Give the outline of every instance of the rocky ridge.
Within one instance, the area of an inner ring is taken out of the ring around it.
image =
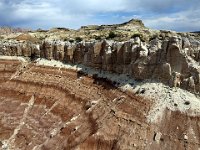
[[[21,56],[30,57],[31,59],[38,58],[44,58],[49,60],[54,59],[66,63],[79,64],[83,64],[90,67],[121,74],[127,74],[137,80],[151,79],[155,79],[171,86],[180,87],[196,93],[200,93],[200,69],[199,65],[200,61],[200,41],[195,34],[183,33],[181,34],[168,31],[157,31],[144,34],[147,30],[141,22],[132,20],[128,22],[120,25],[91,27],[92,26],[82,28],[76,32],[81,34],[83,29],[87,31],[88,29],[93,30],[101,30],[97,28],[103,27],[103,30],[108,29],[114,33],[120,30],[131,33],[135,32],[128,40],[120,42],[116,40],[120,37],[111,37],[106,40],[92,40],[88,41],[80,37],[74,41],[64,41],[56,39],[47,38],[43,40],[40,40],[32,35],[20,35],[10,40],[0,40],[0,55],[17,56]],[[148,38],[148,41],[144,41],[144,37]],[[102,31],[98,32],[102,34]]]

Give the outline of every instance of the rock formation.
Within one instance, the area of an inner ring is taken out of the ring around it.
[[[167,37],[162,40],[156,37],[148,42],[142,41],[140,37],[137,36],[127,41],[120,42],[111,40],[90,41],[86,42],[86,41],[70,43],[69,41],[53,41],[43,40],[37,44],[29,40],[21,42],[17,41],[3,41],[0,45],[0,55],[17,56],[23,56],[32,58],[44,58],[50,60],[52,59],[67,63],[77,64],[81,64],[103,70],[121,74],[128,74],[137,80],[152,79],[156,79],[166,84],[176,86],[195,92],[200,92],[200,69],[199,65],[200,61],[200,42],[192,37],[176,35],[177,36]]]
[[[71,149],[198,149],[200,144],[199,140],[200,136],[199,129],[200,101],[198,96],[200,91],[200,40],[198,34],[194,33],[178,33],[170,31],[157,31],[146,28],[142,22],[138,20],[132,20],[123,24],[115,25],[89,26],[83,27],[77,31],[68,29],[59,29],[41,32],[38,31],[14,36],[4,36],[0,41],[0,148],[2,144],[2,149]],[[85,66],[78,69],[68,68],[63,67],[67,65]],[[21,57],[28,60],[19,61]],[[43,59],[47,60],[42,65]],[[106,73],[112,73],[112,75],[106,75]],[[88,73],[91,68],[92,74]],[[51,66],[44,66],[45,63]],[[64,32],[67,37],[63,37]],[[15,61],[10,59],[15,57]],[[53,61],[58,61],[55,65]],[[59,61],[61,65],[56,65]],[[118,79],[121,75],[123,79]]]

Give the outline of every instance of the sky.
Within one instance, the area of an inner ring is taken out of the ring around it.
[[[48,29],[54,27],[65,27],[75,29],[77,29],[84,25],[90,25],[95,24],[99,25],[104,24],[112,24],[125,22],[133,18],[137,19],[141,19],[147,27],[155,29],[172,30],[185,32],[186,31],[200,31],[200,0],[0,0],[0,26],[6,26],[26,28],[33,29],[39,29],[37,28]]]

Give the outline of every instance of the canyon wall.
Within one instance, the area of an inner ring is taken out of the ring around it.
[[[189,36],[188,37],[179,35],[175,36],[167,37],[161,40],[157,37],[155,37],[148,42],[142,41],[140,37],[134,37],[127,41],[121,42],[110,40],[95,40],[87,42],[83,41],[79,42],[74,42],[55,40],[43,40],[36,44],[36,43],[28,41],[19,41],[13,40],[1,41],[0,46],[0,55],[17,56],[21,56],[30,57],[32,61],[37,58],[41,58],[58,60],[65,63],[78,64],[83,64],[87,66],[101,70],[103,70],[121,74],[127,74],[137,80],[151,79],[155,79],[173,87],[178,87],[177,86],[195,93],[200,92],[200,41],[197,40]]]
[[[32,62],[22,62],[18,60],[6,60],[0,59],[0,149],[5,150],[14,150],[18,149],[23,150],[128,150],[126,149],[135,150],[172,150],[176,149],[181,150],[195,150],[199,148],[200,142],[200,110],[199,99],[193,97],[186,92],[182,93],[169,91],[165,93],[161,86],[156,86],[152,85],[152,89],[146,89],[145,93],[140,95],[130,93],[129,91],[121,91],[104,79],[78,74],[76,71],[64,68],[50,67],[36,64]],[[150,98],[154,95],[162,95],[155,101]],[[168,106],[176,104],[175,111]],[[142,96],[154,92],[150,95],[149,94],[148,99]],[[160,107],[154,107],[158,101]],[[154,115],[159,116],[154,121]],[[169,97],[169,102],[165,97]]]
[[[193,150],[199,149],[200,141],[200,100],[199,96],[200,88],[200,36],[195,33],[178,33],[171,31],[159,31],[147,29],[140,20],[133,20],[119,25],[86,26],[78,30],[73,30],[61,28],[55,28],[48,31],[43,30],[31,32],[27,34],[21,33],[0,36],[0,149],[7,150],[14,150],[18,149],[27,150],[69,150],[117,150],[121,149],[146,150],[160,149],[165,150],[184,149]]]

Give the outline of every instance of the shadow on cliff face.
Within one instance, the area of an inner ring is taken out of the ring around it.
[[[39,58],[36,53],[32,53],[30,57],[30,60],[33,61],[37,60]]]
[[[94,82],[92,83],[100,85],[105,89],[107,90],[114,89],[116,88],[111,80],[110,80],[106,78],[98,77],[97,73],[96,75],[95,73],[92,77],[94,80]]]
[[[93,83],[94,84],[100,85],[101,86],[105,89],[108,90],[112,89],[116,89],[115,82],[113,82],[107,78],[97,76],[99,75],[95,73],[96,74],[93,74],[91,78],[94,80]],[[82,78],[80,77],[88,76],[88,75],[81,70],[77,72],[77,78]]]

